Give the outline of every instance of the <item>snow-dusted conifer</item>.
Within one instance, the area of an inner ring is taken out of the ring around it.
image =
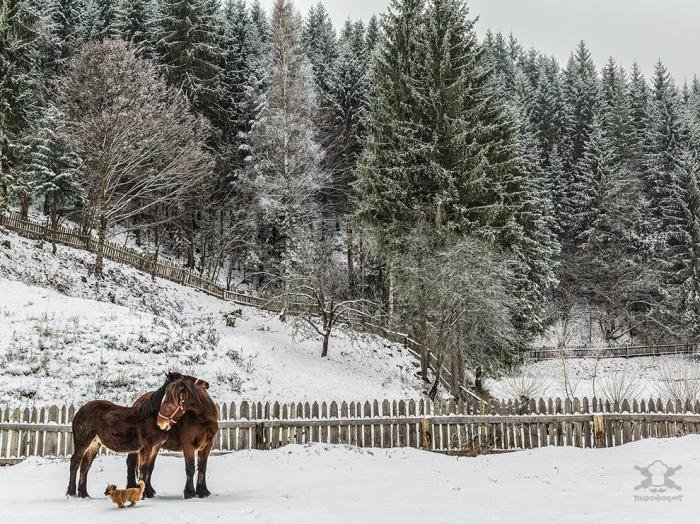
[[[262,109],[253,126],[251,137],[251,163],[260,196],[260,204],[268,220],[279,233],[280,245],[276,246],[280,254],[281,284],[285,306],[281,316],[286,317],[286,306],[291,298],[291,278],[295,246],[302,244],[318,217],[315,199],[325,182],[320,166],[322,152],[316,138],[313,116],[316,109],[313,85],[313,73],[304,53],[301,38],[301,20],[289,0],[276,0],[271,21],[270,51],[266,68],[266,90],[262,97]]]
[[[157,7],[154,5],[153,0],[122,0],[119,9],[117,23],[120,37],[125,40],[132,42],[136,49],[138,56],[145,58],[149,58],[153,56],[153,50],[156,31],[155,20]]]

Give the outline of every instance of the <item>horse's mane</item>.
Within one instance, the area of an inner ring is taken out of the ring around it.
[[[189,399],[201,414],[218,419],[218,410],[216,405],[206,390],[187,379],[183,379],[182,381],[186,389]]]
[[[145,418],[157,416],[156,415],[159,411],[168,385],[182,376],[178,373],[167,373],[165,382],[160,388],[153,392],[142,405],[140,409],[141,416]]]

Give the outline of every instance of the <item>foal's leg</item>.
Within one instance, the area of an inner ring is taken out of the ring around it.
[[[76,479],[78,471],[88,446],[87,444],[79,444],[74,441],[74,451],[71,457],[70,463],[69,482],[66,495],[69,496],[76,496]]]
[[[183,452],[185,460],[186,478],[187,476],[186,484],[184,490],[184,498],[187,499],[193,498],[196,494],[194,487],[193,480],[195,469],[195,451],[193,446],[189,444],[185,445],[183,443]]]
[[[139,476],[139,480],[143,480],[146,484],[149,474],[150,463],[154,455],[158,454],[159,446],[149,448],[148,447],[143,449],[138,452]]]
[[[78,487],[78,497],[87,498],[89,497],[87,490],[87,476],[92,463],[100,448],[101,444],[99,440],[95,438],[86,450],[80,466],[80,475]]]
[[[211,494],[206,485],[206,474],[208,458],[212,447],[212,443],[211,441],[198,450],[197,465],[197,484],[196,491],[197,497],[202,498],[210,496]]]

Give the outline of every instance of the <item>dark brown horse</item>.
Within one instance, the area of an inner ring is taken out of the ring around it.
[[[71,457],[69,483],[67,495],[72,496],[76,495],[76,475],[80,467],[80,476],[77,493],[81,497],[89,497],[87,490],[87,475],[93,461],[102,445],[115,452],[136,453],[140,464],[140,478],[144,479],[148,465],[168,438],[168,430],[180,420],[188,409],[198,402],[199,395],[192,394],[198,389],[191,381],[181,378],[174,380],[169,376],[165,383],[153,394],[151,401],[136,407],[120,406],[107,401],[97,400],[89,402],[76,411],[72,424],[74,451]]]
[[[178,375],[194,385],[192,397],[198,400],[188,406],[184,414],[174,426],[167,432],[167,439],[161,447],[170,451],[182,451],[185,459],[186,484],[184,490],[184,497],[188,499],[196,496],[201,498],[208,497],[210,493],[206,484],[206,475],[207,463],[214,439],[218,431],[218,408],[207,392],[208,383],[200,379],[185,375]],[[143,471],[140,455],[132,452],[127,459],[127,487],[133,487],[137,486],[136,477],[137,466]],[[145,497],[153,497],[156,493],[151,484],[151,478],[157,456],[152,454],[142,477],[146,482]],[[158,391],[143,394],[133,405],[134,409],[139,409],[157,400]],[[197,476],[196,489],[193,480],[195,469],[195,452],[197,456]]]

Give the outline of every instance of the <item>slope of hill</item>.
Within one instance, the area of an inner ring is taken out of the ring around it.
[[[106,262],[104,279],[99,281],[89,274],[94,259],[89,253],[60,246],[55,257],[48,246],[6,232],[0,238],[0,404],[79,402],[98,397],[129,403],[137,393],[159,386],[164,372],[175,368],[208,379],[212,394],[218,400],[315,400],[419,397],[425,385],[415,376],[416,364],[406,349],[371,335],[351,336],[340,329],[332,341],[329,358],[320,358],[320,341],[297,339],[292,327],[268,313],[242,307],[242,316],[233,328],[225,326],[223,315],[239,307],[208,296],[197,291],[146,275],[128,266]]]

